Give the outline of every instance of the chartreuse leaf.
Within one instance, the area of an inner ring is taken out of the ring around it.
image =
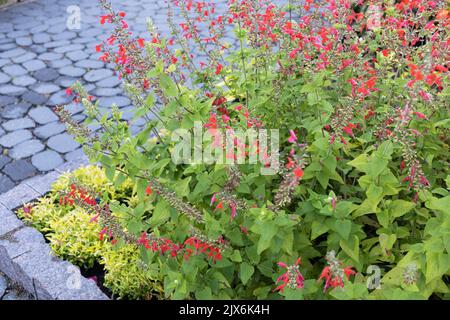
[[[354,213],[353,215],[356,217],[371,213],[375,213],[378,211],[377,207],[380,201],[382,200],[383,196],[383,188],[374,184],[370,184],[366,193],[367,197],[359,207]]]
[[[344,239],[347,240],[350,234],[351,230],[352,223],[350,220],[346,220],[336,219],[334,225],[333,229]]]
[[[367,168],[367,172],[369,176],[375,179],[377,177],[386,169],[388,164],[388,160],[386,159],[381,159],[377,157],[373,157],[369,163],[368,164]]]
[[[232,255],[230,256],[230,260],[236,262],[242,262],[242,258],[239,250],[234,250]]]
[[[329,228],[323,221],[315,220],[312,222],[311,231],[311,240],[313,240],[325,233],[329,230]]]
[[[286,300],[304,300],[304,294],[303,290],[295,289],[287,287],[284,289],[283,296],[284,296]]]
[[[368,162],[368,158],[366,154],[361,154],[353,160],[347,163],[349,165],[354,167],[360,171],[362,172],[366,172],[366,170]]]
[[[270,247],[273,237],[277,234],[278,230],[278,226],[270,220],[257,220],[254,224],[250,229],[253,232],[260,235],[260,236],[257,242],[257,255],[261,254],[265,250]],[[265,214],[265,212],[261,210],[261,214]]]
[[[378,148],[375,154],[378,158],[383,159],[390,160],[393,152],[393,144],[391,141],[387,140],[388,141],[383,142]]]
[[[155,226],[161,224],[166,221],[170,218],[171,208],[167,202],[165,200],[161,199],[157,204],[153,211],[153,214],[150,220],[151,224]]]
[[[425,275],[427,284],[436,279],[441,278],[444,274],[448,272],[450,267],[450,255],[443,252],[426,252],[426,271]]]
[[[376,214],[379,224],[385,228],[389,228],[388,227],[391,222],[390,220],[391,220],[390,214],[388,210],[385,210],[381,211]]]
[[[392,248],[395,243],[397,239],[396,235],[394,234],[390,234],[390,235],[382,233],[382,234],[379,235],[379,239],[380,245],[383,251],[383,253],[387,254]]]
[[[176,96],[178,92],[178,89],[175,83],[170,76],[167,75],[163,73],[159,75],[160,81],[160,85],[162,89],[167,96],[172,97]]]
[[[265,250],[270,247],[272,238],[276,235],[278,229],[274,224],[270,223],[266,223],[262,225],[261,232],[262,232],[260,238],[258,242],[257,251],[258,254],[260,254]]]
[[[431,200],[426,202],[426,206],[430,209],[441,211],[448,214],[450,213],[450,196],[446,196],[448,197],[438,198],[440,199],[433,197],[430,199]]]
[[[355,235],[354,235],[352,240],[350,241],[344,240],[340,240],[340,246],[345,253],[356,262],[359,263],[359,238]]]
[[[397,218],[402,216],[411,210],[416,206],[413,202],[402,200],[395,200],[390,203],[388,207],[391,213],[391,217]]]
[[[182,180],[179,180],[177,184],[176,184],[174,188],[178,195],[182,197],[188,196],[190,192],[189,186],[190,180],[191,182],[191,177],[189,177]]]
[[[145,195],[145,191],[148,185],[148,182],[146,180],[142,179],[137,179],[137,191],[136,189],[139,198],[143,198]]]
[[[211,289],[212,288],[206,287],[201,290],[195,293],[197,299],[200,300],[212,300],[213,298],[212,292]]]
[[[254,272],[254,267],[248,263],[246,262],[244,262],[240,264],[240,277],[243,284],[246,285],[247,283],[250,279]]]

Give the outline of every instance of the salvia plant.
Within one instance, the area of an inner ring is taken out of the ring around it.
[[[98,23],[112,26],[111,37],[95,46],[103,61],[114,65],[134,106],[134,119],[143,119],[144,129],[135,133],[115,105],[106,113],[79,83],[69,88],[66,93],[84,106],[87,120],[79,124],[62,105],[56,111],[93,162],[100,162],[109,180],[117,187],[130,180],[138,201],[132,205],[113,200],[108,193],[98,194],[87,185],[76,182],[60,196],[62,205],[83,207],[92,216],[91,223],[101,224],[101,238],[110,240],[118,249],[126,243],[139,246],[143,265],[158,265],[157,277],[163,285],[164,298],[179,299],[331,299],[408,299],[448,298],[450,231],[450,181],[448,156],[449,132],[449,21],[447,1],[384,0],[362,1],[356,0],[290,1],[283,8],[264,0],[229,0],[226,13],[217,14],[214,2],[185,0],[169,0],[167,12],[171,35],[164,38],[150,20],[146,37],[135,37],[126,21],[126,13],[117,11],[105,0],[99,0],[104,12]],[[238,133],[259,132],[259,139],[253,140]],[[174,161],[183,141],[183,161]],[[269,143],[261,140],[261,131],[270,136]],[[247,161],[252,155],[260,155],[259,161]],[[201,150],[213,150],[210,157]]]

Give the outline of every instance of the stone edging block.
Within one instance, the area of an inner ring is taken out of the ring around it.
[[[7,275],[12,281],[18,283],[38,300],[108,300],[107,296],[99,289],[95,282],[87,279],[82,276],[79,268],[54,256],[49,246],[40,232],[31,227],[27,227],[15,214],[13,210],[22,205],[41,196],[50,191],[51,185],[58,177],[61,172],[70,171],[88,163],[87,158],[82,158],[66,163],[53,172],[26,180],[13,189],[0,196],[0,271]]]

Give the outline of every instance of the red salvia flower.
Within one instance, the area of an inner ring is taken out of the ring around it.
[[[273,290],[283,292],[286,286],[292,289],[300,288],[304,288],[304,278],[299,269],[299,264],[301,264],[301,258],[298,258],[294,265],[289,266],[282,262],[278,262],[277,265],[282,268],[286,269],[287,271],[277,278],[276,284],[280,284]]]
[[[295,177],[300,178],[302,178],[304,173],[304,172],[300,167],[296,167],[293,172],[294,172]]]
[[[139,38],[140,39],[137,39],[138,44],[142,49],[145,45],[145,40],[143,38]]]
[[[222,66],[220,63],[216,66],[215,73],[217,75],[219,75],[221,72],[223,68],[223,64]]]
[[[355,274],[355,272],[351,266],[346,267],[342,269],[342,263],[337,259],[333,250],[327,253],[326,258],[328,265],[323,270],[318,280],[325,279],[324,291],[331,287],[335,288],[338,287],[344,287],[344,278],[349,279],[350,275]]]

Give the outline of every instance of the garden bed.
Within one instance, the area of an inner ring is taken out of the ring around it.
[[[80,160],[64,164],[58,170],[43,176],[35,177],[22,183],[8,192],[0,195],[0,271],[39,300],[103,300],[108,298],[97,286],[95,282],[82,276],[79,268],[68,262],[55,257],[41,233],[19,220],[14,213],[16,209],[21,207],[24,203],[31,202],[47,193],[59,175],[58,171],[62,172],[72,170],[85,163],[85,160]]]

